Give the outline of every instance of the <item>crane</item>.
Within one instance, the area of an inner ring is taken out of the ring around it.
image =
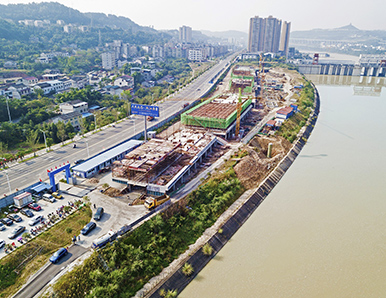
[[[240,122],[242,106],[241,92],[241,88],[239,88],[239,96],[237,104],[237,113],[236,126],[236,130],[235,134],[237,138],[238,137],[240,129]]]
[[[264,61],[262,53],[260,53],[259,66],[259,72],[258,76],[259,82],[261,87],[259,95],[256,99],[260,101],[262,101],[263,97],[264,86],[265,80],[264,65]]]

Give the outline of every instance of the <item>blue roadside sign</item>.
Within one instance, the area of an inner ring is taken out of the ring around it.
[[[131,106],[131,110],[132,114],[140,115],[145,116],[159,117],[159,108],[158,106],[154,106],[137,104],[132,103]]]

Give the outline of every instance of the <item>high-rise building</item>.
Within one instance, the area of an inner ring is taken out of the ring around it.
[[[113,69],[116,65],[116,57],[115,52],[104,52],[106,53],[102,53],[101,58],[102,56],[102,67],[105,69],[109,70]]]
[[[282,29],[282,21],[271,16],[267,18],[261,18],[257,16],[250,19],[250,21],[248,51],[252,53],[261,52],[265,52],[278,53],[281,42],[281,33],[286,35],[283,45],[285,45],[285,41],[289,40],[290,22],[284,22],[283,28],[285,27],[284,32]],[[288,41],[287,43],[286,48],[288,52]]]
[[[284,21],[282,25],[281,36],[280,41],[279,50],[282,54],[284,56],[287,58],[288,56],[289,47],[290,31],[291,23],[289,22]]]
[[[181,42],[187,43],[191,43],[192,41],[192,28],[187,26],[183,26],[179,28],[179,38]]]

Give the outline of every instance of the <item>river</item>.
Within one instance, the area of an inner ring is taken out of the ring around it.
[[[228,243],[180,295],[181,298],[214,297],[230,298],[237,297],[308,297],[338,297],[386,297],[386,159],[385,155],[386,141],[386,94],[383,80],[352,86],[346,78],[346,85],[329,85],[325,77],[313,77],[320,94],[321,106],[319,118],[309,141],[288,171],[266,199]],[[331,83],[340,80],[331,77]]]

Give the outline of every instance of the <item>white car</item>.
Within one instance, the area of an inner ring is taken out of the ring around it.
[[[43,200],[53,203],[57,200],[52,196],[53,195],[48,194],[43,194]]]
[[[0,231],[6,230],[5,229],[5,225],[4,224],[0,222]]]
[[[0,248],[4,247],[5,245],[5,241],[0,239]]]
[[[36,216],[29,221],[28,224],[31,226],[33,226],[38,223],[42,221],[45,218],[41,215],[37,215],[39,216]]]

